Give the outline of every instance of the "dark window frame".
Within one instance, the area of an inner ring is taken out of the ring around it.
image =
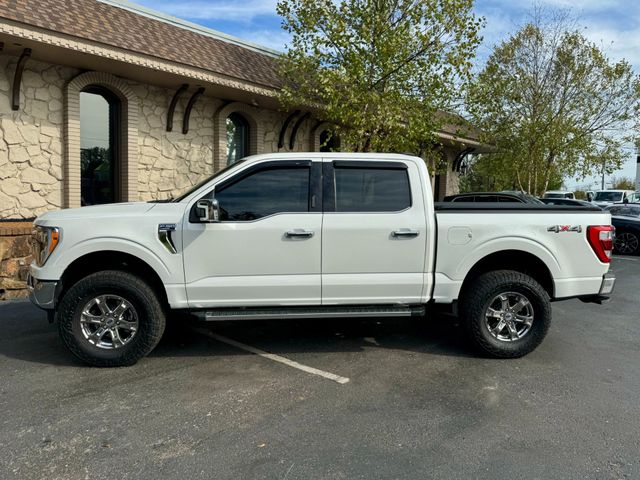
[[[85,93],[102,96],[106,100],[109,105],[109,147],[112,156],[111,161],[112,166],[111,171],[112,201],[104,204],[123,202],[123,172],[124,170],[122,154],[123,119],[122,114],[123,109],[121,100],[116,93],[106,87],[92,84],[82,89],[80,93]],[[82,169],[80,172],[80,183],[81,181],[80,195],[82,200]],[[81,206],[100,205],[98,203]]]
[[[231,163],[227,153],[226,165],[231,165],[242,159],[250,154],[250,147],[251,125],[245,116],[238,112],[232,112],[225,118],[225,128],[227,120],[231,121],[234,124],[235,128],[241,127],[246,130],[245,134],[242,139],[242,146],[243,152],[236,155],[236,159]],[[228,145],[229,139],[227,134],[227,150],[229,147]]]
[[[320,132],[318,136],[319,145],[319,152],[327,153],[330,152],[335,152],[339,151],[341,146],[339,137],[333,132],[327,129],[325,129]]]
[[[403,212],[413,207],[413,192],[407,164],[403,162],[395,161],[365,161],[336,160],[323,163],[323,209],[324,213],[369,214],[395,214]],[[343,211],[337,211],[336,200],[336,178],[335,173],[336,169],[377,170],[404,170],[407,182],[409,198],[409,204],[405,208],[398,210],[392,210],[370,211],[363,210]]]
[[[254,174],[258,173],[262,171],[286,168],[308,168],[309,175],[308,212],[277,212],[261,218],[249,220],[225,220],[218,223],[243,223],[258,222],[276,215],[291,214],[295,214],[322,213],[322,195],[321,180],[322,182],[321,162],[313,162],[310,160],[289,160],[285,161],[271,161],[263,162],[253,165],[222,181],[204,195],[199,197],[198,200],[215,198],[215,192],[231,186]],[[203,223],[197,218],[196,211],[197,199],[191,208],[189,218],[189,223]]]

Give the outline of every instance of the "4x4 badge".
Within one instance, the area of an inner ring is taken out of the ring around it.
[[[563,232],[572,232],[581,233],[583,228],[579,225],[575,226],[563,225],[555,225],[547,228],[547,231],[550,232],[560,233]]]

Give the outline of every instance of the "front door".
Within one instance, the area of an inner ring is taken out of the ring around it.
[[[422,302],[427,241],[425,205],[418,166],[412,161],[359,161],[325,161],[324,168],[325,182],[325,211],[323,223],[322,286],[323,304],[416,304]]]
[[[322,213],[315,196],[320,185],[320,162],[317,168],[312,168],[313,162],[293,160],[253,164],[215,187],[208,195],[213,195],[219,204],[221,214],[219,223],[200,223],[188,214],[183,227],[185,277],[189,305],[193,308],[251,306],[304,305],[321,304],[321,237]]]

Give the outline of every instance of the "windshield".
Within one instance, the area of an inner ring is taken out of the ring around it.
[[[225,167],[204,180],[199,183],[181,195],[170,201],[175,202],[179,202],[215,178],[219,176],[244,162],[246,160],[241,159]]]
[[[545,193],[544,198],[565,198],[565,195],[561,193]]]
[[[595,194],[594,200],[596,201],[613,202],[617,202],[622,200],[623,192],[602,191]]]
[[[619,206],[616,206],[608,208],[608,211],[614,216],[640,217],[640,206],[628,205],[623,205]]]

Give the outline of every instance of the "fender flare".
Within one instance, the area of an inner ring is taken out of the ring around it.
[[[464,280],[467,276],[473,267],[485,258],[493,254],[508,251],[513,251],[527,253],[532,255],[539,259],[548,269],[553,279],[560,277],[562,273],[560,263],[555,255],[544,245],[529,238],[523,237],[510,236],[510,237],[495,238],[481,244],[465,255],[458,265],[454,274],[454,278],[458,280]]]
[[[72,263],[81,258],[90,254],[95,254],[101,252],[115,252],[127,254],[137,258],[148,265],[158,276],[164,284],[170,283],[170,272],[168,267],[160,257],[147,247],[131,240],[113,237],[104,237],[87,239],[77,243],[71,248],[62,252],[51,267],[55,268],[59,279]]]

